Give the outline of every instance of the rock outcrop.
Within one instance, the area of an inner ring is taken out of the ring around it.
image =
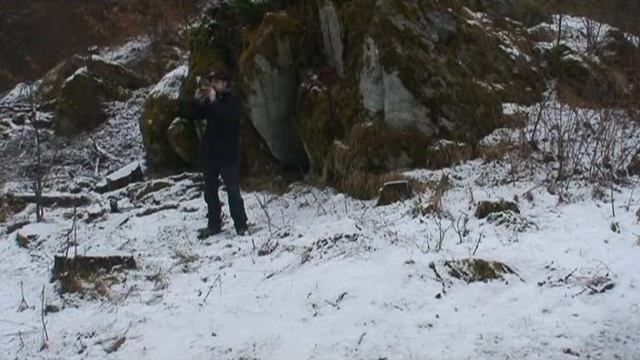
[[[129,91],[143,86],[142,80],[129,70],[122,66],[96,56],[85,58],[74,56],[62,62],[46,74],[41,83],[38,95],[41,101],[47,103],[55,109],[54,126],[57,133],[61,135],[72,135],[80,131],[89,130],[103,122],[108,117],[103,109],[104,102],[124,99]]]
[[[197,138],[192,124],[182,124],[179,128],[175,126],[170,130],[171,125],[179,114],[180,110],[180,94],[188,74],[188,66],[180,66],[165,76],[151,91],[146,101],[140,123],[140,128],[142,133],[144,145],[147,151],[147,155],[156,167],[178,167],[185,163],[186,159],[182,159],[173,147],[177,144],[190,143],[197,144]]]
[[[307,2],[269,2],[259,5],[248,21],[245,7],[240,10],[229,4],[219,4],[210,9],[199,27],[192,30],[190,68],[180,97],[184,102],[191,97],[195,88],[195,77],[217,67],[235,72],[238,89],[246,98],[247,114],[243,127],[243,162],[255,164],[258,157],[307,172],[310,176],[349,192],[363,180],[375,191],[363,197],[376,195],[385,175],[408,167],[447,166],[449,155],[439,152],[438,139],[451,140],[465,149],[503,123],[501,102],[506,101],[525,103],[534,101],[540,93],[542,81],[531,65],[534,50],[519,43],[515,36],[517,23],[492,21],[488,16],[469,10],[462,1],[449,1],[446,6],[435,3],[382,0],[357,0],[351,1],[315,0]],[[145,135],[145,144],[152,158],[160,151],[157,147],[163,141],[152,141]],[[177,113],[169,111],[167,119],[155,134],[163,136]],[[453,154],[451,162],[460,160],[460,154]],[[187,110],[179,115],[189,117]]]

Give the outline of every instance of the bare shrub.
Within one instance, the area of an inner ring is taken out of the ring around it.
[[[575,108],[553,101],[547,101],[533,107],[532,111],[537,117],[529,137],[530,141],[543,156],[542,161],[554,165],[548,179],[558,183],[566,183],[572,180],[582,179],[598,183],[607,183],[618,181],[626,175],[626,170],[633,157],[640,149],[640,128],[637,123],[630,121],[623,111],[612,108],[592,109]]]

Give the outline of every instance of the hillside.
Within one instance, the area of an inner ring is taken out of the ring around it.
[[[66,54],[37,73],[38,81],[19,83],[0,98],[0,283],[0,358],[15,359],[514,359],[640,359],[640,196],[637,189],[640,173],[640,40],[617,6],[607,14],[567,3],[563,9],[534,1],[264,1],[241,1],[209,3],[199,16],[175,22],[180,35],[167,43],[141,29],[128,39],[99,45],[90,53]],[[241,126],[241,184],[251,230],[247,235],[234,234],[223,186],[218,193],[223,201],[224,231],[201,241],[197,236],[206,219],[197,130],[190,106],[197,78],[213,67],[231,70],[247,107]]]

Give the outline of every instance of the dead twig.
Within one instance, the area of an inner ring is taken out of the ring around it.
[[[21,280],[20,284],[21,292],[21,302],[19,306],[17,311],[20,312],[21,312],[29,308],[30,307],[26,301],[25,298],[23,288],[23,283]]]
[[[43,343],[40,350],[42,351],[48,348],[48,346],[49,338],[46,326],[45,315],[45,285],[43,285],[41,295],[41,322],[43,333]]]
[[[472,253],[472,256],[475,256],[476,254],[482,239],[485,233],[481,232],[478,237],[478,239],[476,243],[475,247]]]
[[[446,294],[446,287],[444,279],[441,276],[437,270],[434,262],[430,262],[429,264],[429,268],[433,271],[435,275],[437,280],[441,283],[442,287],[442,294]],[[438,297],[438,295],[435,296]]]

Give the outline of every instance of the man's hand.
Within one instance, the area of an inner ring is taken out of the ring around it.
[[[203,102],[207,102],[205,101],[211,102],[215,101],[216,97],[216,93],[214,89],[210,87],[206,88],[202,88],[197,90],[195,97],[198,101]]]

